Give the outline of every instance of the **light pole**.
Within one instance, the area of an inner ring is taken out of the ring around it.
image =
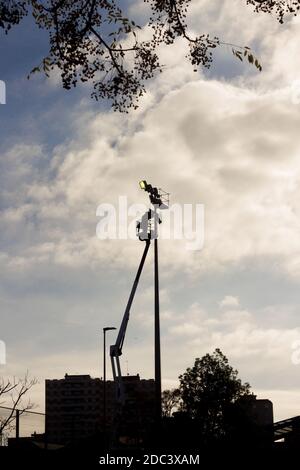
[[[160,315],[159,292],[159,280],[158,257],[158,245],[157,222],[156,211],[157,209],[155,205],[155,216],[154,220],[155,228],[154,253],[154,326],[155,360],[155,380],[156,388],[155,386],[156,418],[157,422],[159,422],[161,418],[161,362],[160,339]]]
[[[154,286],[154,346],[155,356],[154,360],[155,372],[155,409],[156,421],[159,425],[161,418],[161,362],[160,339],[160,316],[159,293],[159,281],[158,258],[158,225],[161,221],[156,210],[168,209],[169,203],[169,194],[149,184],[145,180],[139,181],[140,188],[149,193],[150,202],[153,204],[154,210]]]
[[[105,445],[106,443],[106,332],[111,330],[115,330],[117,328],[113,327],[104,327],[103,330],[103,427],[104,431]]]

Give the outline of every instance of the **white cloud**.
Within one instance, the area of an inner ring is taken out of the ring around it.
[[[130,202],[146,202],[146,195],[138,190],[137,182],[144,177],[170,191],[172,203],[205,203],[205,243],[203,252],[188,252],[185,248],[186,240],[180,241],[162,242],[162,263],[173,271],[181,269],[192,272],[222,268],[250,257],[273,257],[290,274],[298,276],[298,264],[295,259],[299,250],[299,223],[298,184],[300,166],[298,160],[298,107],[291,107],[286,97],[269,92],[265,95],[216,81],[198,80],[166,94],[162,101],[139,118],[131,117],[128,124],[123,118],[112,114],[96,116],[89,123],[86,131],[80,130],[80,136],[85,135],[80,144],[75,140],[56,150],[56,177],[46,182],[45,175],[38,173],[31,186],[21,179],[18,189],[18,205],[5,210],[7,237],[19,230],[23,237],[17,237],[13,256],[23,256],[25,264],[38,261],[39,244],[49,249],[49,258],[55,250],[54,262],[72,264],[110,263],[112,258],[121,264],[135,262],[140,245],[135,242],[113,241],[101,242],[95,238],[97,219],[94,214],[100,202],[117,203],[119,195],[127,195]],[[24,237],[28,241],[24,251]],[[7,197],[12,198],[12,188]],[[24,166],[20,161],[20,173]],[[18,254],[18,243],[22,252]]]
[[[222,308],[223,307],[238,307],[239,305],[239,301],[238,297],[233,296],[229,295],[227,295],[219,302],[219,306]]]
[[[95,239],[96,207],[101,202],[116,202],[120,194],[127,194],[130,201],[145,201],[145,195],[138,193],[136,183],[143,176],[171,191],[172,202],[204,202],[206,208],[205,231],[205,247],[201,253],[185,251],[185,241],[165,243],[161,262],[172,271],[183,269],[192,273],[222,268],[252,257],[271,257],[292,276],[299,277],[299,225],[298,182],[299,178],[298,107],[292,104],[288,82],[278,78],[274,87],[275,70],[282,70],[280,57],[292,57],[286,53],[285,45],[289,38],[296,35],[297,18],[281,28],[272,17],[254,14],[250,8],[237,2],[219,1],[213,4],[209,2],[193,3],[190,17],[192,30],[214,27],[216,33],[230,41],[238,38],[241,45],[247,38],[261,44],[261,51],[269,58],[263,74],[233,80],[231,85],[223,81],[208,81],[193,73],[184,60],[185,42],[179,41],[174,48],[164,47],[161,52],[166,69],[150,86],[150,91],[138,112],[127,117],[109,113],[93,114],[85,108],[80,117],[73,113],[75,136],[69,141],[54,150],[51,169],[43,170],[35,165],[42,152],[40,146],[14,147],[3,157],[8,164],[5,176],[7,208],[1,213],[6,225],[4,235],[16,243],[9,257],[23,260],[24,266],[51,260],[62,265],[84,265],[110,263],[113,257],[119,265],[133,263],[138,249],[136,245],[113,241],[104,244]],[[292,58],[285,65],[283,77],[295,65]],[[249,73],[249,69],[245,64],[243,74]]]
[[[182,373],[185,369],[193,364],[195,358],[219,348],[229,359],[230,364],[238,369],[240,377],[245,381],[249,381],[254,391],[262,398],[269,398],[274,401],[274,406],[276,418],[287,417],[286,413],[298,414],[296,406],[300,402],[296,398],[298,389],[297,368],[292,362],[293,345],[295,340],[300,339],[300,329],[296,327],[277,327],[265,325],[258,312],[242,310],[224,310],[220,313],[205,311],[197,304],[193,304],[182,316],[175,312],[163,323],[171,325],[163,335],[163,352],[164,362],[168,365],[165,375],[166,383],[172,384],[173,377]],[[289,394],[293,397],[293,402],[288,407],[284,402],[283,396]],[[176,361],[172,360],[176,354]],[[276,309],[273,306],[273,315]]]

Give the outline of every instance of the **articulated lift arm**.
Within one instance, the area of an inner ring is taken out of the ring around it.
[[[132,303],[138,286],[139,281],[148,252],[150,244],[150,238],[144,241],[146,243],[136,276],[133,285],[126,308],[123,318],[115,344],[110,347],[110,354],[112,367],[113,377],[117,387],[118,400],[123,403],[124,401],[124,389],[121,370],[119,357],[122,355],[122,349],[124,341]]]

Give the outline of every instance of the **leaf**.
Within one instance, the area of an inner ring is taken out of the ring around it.
[[[33,68],[30,72],[27,77],[28,80],[32,74],[33,76],[33,74],[41,71],[40,68],[41,67],[37,67],[37,66]]]
[[[239,58],[239,60],[243,62],[242,53],[241,51],[238,51],[234,49],[232,49],[233,54],[237,57]]]

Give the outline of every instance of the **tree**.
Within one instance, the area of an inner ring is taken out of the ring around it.
[[[5,407],[6,414],[0,412],[0,437],[4,431],[10,430],[13,425],[16,418],[16,411],[19,410],[19,415],[33,408],[33,404],[29,399],[24,402],[24,397],[28,392],[37,382],[35,378],[30,378],[27,372],[23,378],[16,378],[5,380],[4,378],[0,378],[0,410],[2,412],[1,407]]]
[[[186,40],[188,50],[187,57],[196,72],[199,66],[209,67],[212,61],[212,50],[227,43],[206,33],[193,36],[189,31],[187,24],[187,13],[192,0],[143,0],[151,7],[151,14],[146,28],[149,39],[143,40],[139,38],[140,26],[125,16],[120,6],[122,0],[0,0],[0,26],[7,34],[13,26],[18,25],[24,17],[31,15],[38,28],[46,30],[49,36],[49,51],[40,64],[33,68],[30,74],[43,70],[47,77],[54,68],[60,71],[63,87],[69,89],[76,86],[78,81],[91,83],[93,87],[92,97],[97,100],[102,99],[110,99],[113,110],[126,111],[129,107],[138,107],[138,101],[145,91],[145,83],[164,67],[159,63],[158,48],[161,44],[173,45],[178,37]],[[259,70],[263,69],[250,48],[230,44],[233,53],[241,62],[245,58]],[[264,10],[260,0],[247,0],[247,3],[255,4],[259,1],[258,9]],[[281,4],[286,2],[280,1],[263,3]]]
[[[229,364],[227,359],[219,349],[216,349],[213,354],[207,354],[201,358],[196,358],[193,368],[188,368],[184,374],[179,377],[180,382],[181,410],[187,414],[190,418],[199,423],[197,428],[200,432],[203,441],[222,438],[226,433],[226,413],[229,407],[243,397],[250,396],[250,386],[247,382],[243,384],[238,377],[238,371],[233,369]]]
[[[171,417],[174,409],[175,409],[179,406],[180,400],[180,391],[181,390],[173,388],[175,389],[165,390],[162,393],[162,413],[163,417]]]
[[[247,0],[247,3],[255,6],[255,11],[259,13],[260,12],[273,13],[274,11],[277,16],[278,21],[282,24],[286,15],[290,15],[292,14],[296,16],[300,8],[300,0]]]

